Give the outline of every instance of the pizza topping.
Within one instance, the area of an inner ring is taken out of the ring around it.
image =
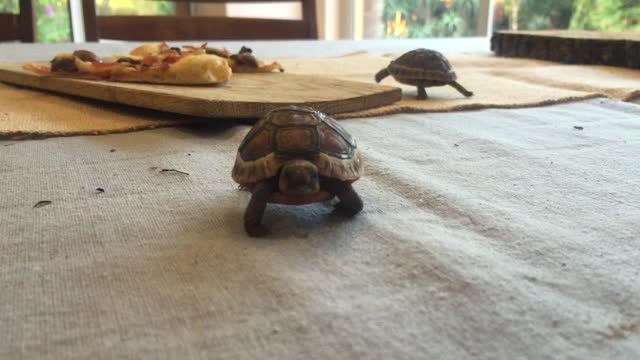
[[[244,46],[242,46],[239,52],[239,54],[252,54],[252,49]]]
[[[79,72],[84,73],[92,73],[95,68],[95,64],[100,64],[100,62],[94,62],[96,63],[86,61],[82,61],[80,58],[76,57],[75,60],[75,64],[79,71]]]
[[[231,55],[230,58],[235,64],[233,65],[247,65],[253,67],[258,68],[259,66],[257,59],[252,55],[252,50],[243,46],[238,54]]]
[[[122,63],[128,63],[133,65],[137,65],[142,63],[140,60],[134,59],[130,57],[121,57],[115,62]]]
[[[130,81],[179,84],[216,84],[223,83],[229,80],[233,72],[248,73],[270,72],[275,70],[284,71],[281,65],[276,62],[266,64],[255,57],[250,48],[243,46],[237,54],[233,54],[224,48],[217,48],[207,47],[207,43],[197,46],[170,47],[165,43],[144,44],[125,54],[116,54],[103,58],[88,50],[77,50],[72,53],[60,53],[48,64],[24,64],[25,69],[41,74],[72,74],[76,77],[122,81]]]
[[[61,54],[53,58],[51,62],[51,72],[78,72],[79,70],[76,64],[76,56],[69,54]]]
[[[200,48],[198,48],[191,46],[183,46],[190,51],[196,51],[199,49],[205,49],[206,53],[222,57],[226,59],[234,72],[254,73],[257,72],[271,72],[275,70],[284,71],[282,65],[276,62],[266,65],[257,59],[250,48],[243,46],[237,54],[232,54],[225,48],[220,49],[218,48],[207,47],[205,42]]]
[[[121,65],[126,66],[126,63],[114,62],[93,62],[91,63],[90,63],[93,68],[97,70],[108,69],[116,67],[116,65]]]
[[[72,54],[81,60],[83,61],[90,62],[100,62],[100,60],[96,54],[90,51],[86,50],[77,50]]]
[[[182,58],[179,56],[171,55],[167,56],[161,61],[166,64],[171,64],[176,62]],[[181,57],[183,58],[185,57]]]
[[[154,64],[159,63],[161,58],[159,56],[153,55],[150,55],[146,56],[140,61],[144,64],[150,65]]]
[[[42,64],[28,63],[22,66],[25,69],[42,75],[46,75],[51,73],[51,69],[50,64]]]
[[[266,73],[276,70],[280,72],[284,72],[285,71],[281,64],[277,62],[273,62],[270,64],[266,65],[259,61],[258,62],[258,66],[257,68],[253,66],[247,65],[237,65],[233,66],[233,71],[239,73],[253,73],[257,72]]]
[[[225,58],[229,58],[231,55],[231,53],[225,48],[222,49],[216,48],[205,47],[205,51],[207,54],[211,54]]]
[[[262,62],[256,59],[251,49],[243,46],[240,50],[238,54],[231,55],[229,58],[230,65],[234,72],[243,73],[268,72],[272,72],[274,70],[279,70],[280,72],[284,72],[282,65],[276,62],[266,65]]]
[[[134,49],[130,52],[130,56],[131,55],[142,57],[149,55],[158,54],[162,53],[165,50],[169,49],[169,46],[163,42],[164,43],[148,44],[142,45]]]

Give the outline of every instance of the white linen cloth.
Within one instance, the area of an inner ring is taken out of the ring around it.
[[[126,134],[1,143],[0,198],[0,331],[0,358],[167,358],[196,359],[331,358],[458,359],[469,358],[570,358],[631,359],[640,356],[640,296],[638,235],[640,231],[640,139],[639,106],[606,100],[592,100],[544,108],[394,116],[343,121],[359,142],[365,156],[366,174],[355,186],[365,201],[365,210],[351,221],[331,216],[329,205],[295,207],[269,206],[264,220],[273,233],[266,240],[245,237],[241,220],[249,195],[237,190],[229,175],[237,146],[248,126],[153,130]],[[40,200],[53,201],[48,207],[32,208]],[[160,172],[165,167],[189,173]]]
[[[248,239],[242,227],[242,216],[249,197],[230,178],[235,152],[249,126],[214,124],[208,127],[160,129],[134,133],[0,142],[0,359],[115,359],[499,359],[634,359],[640,357],[640,106],[612,100],[594,99],[583,102],[528,109],[426,114],[407,114],[342,121],[363,149],[366,175],[354,185],[364,199],[365,210],[352,220],[330,215],[330,205],[269,206],[264,221],[272,230],[268,239]],[[52,204],[33,208],[42,199]],[[161,169],[174,169],[189,173],[165,172]]]

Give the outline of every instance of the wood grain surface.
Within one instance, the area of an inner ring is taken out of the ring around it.
[[[491,43],[491,48],[497,55],[509,57],[520,57],[540,59],[572,64],[605,65],[640,69],[640,34],[626,32],[602,32],[553,30],[555,31],[499,31],[494,34]]]
[[[216,118],[257,118],[273,108],[286,105],[307,105],[330,114],[359,111],[392,104],[401,99],[401,89],[396,87],[350,81],[317,76],[282,73],[250,74],[234,74],[227,84],[215,86],[183,86],[146,84],[85,80],[56,76],[42,76],[22,69],[20,63],[0,63],[0,81],[23,86],[116,103],[182,114]]]

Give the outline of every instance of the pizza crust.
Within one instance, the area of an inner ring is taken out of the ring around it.
[[[199,84],[227,82],[231,77],[232,71],[226,60],[215,55],[210,55],[204,54],[201,55],[185,57],[172,65],[166,75],[168,78],[173,79],[179,83],[188,83]]]
[[[166,70],[162,69],[150,69],[139,71],[133,68],[127,67],[112,75],[112,80],[121,81],[185,85],[207,85],[227,82],[231,78],[232,72],[226,60],[214,55],[196,55],[194,56],[187,56],[172,64]]]
[[[164,43],[153,43],[151,44],[145,44],[137,47],[130,51],[130,55],[142,57],[150,55],[160,54],[163,49],[169,47]]]

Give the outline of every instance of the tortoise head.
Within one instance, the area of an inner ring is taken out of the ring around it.
[[[285,195],[294,196],[303,196],[317,193],[320,189],[318,168],[312,163],[305,160],[290,160],[284,164],[280,172],[278,183],[279,191]]]

